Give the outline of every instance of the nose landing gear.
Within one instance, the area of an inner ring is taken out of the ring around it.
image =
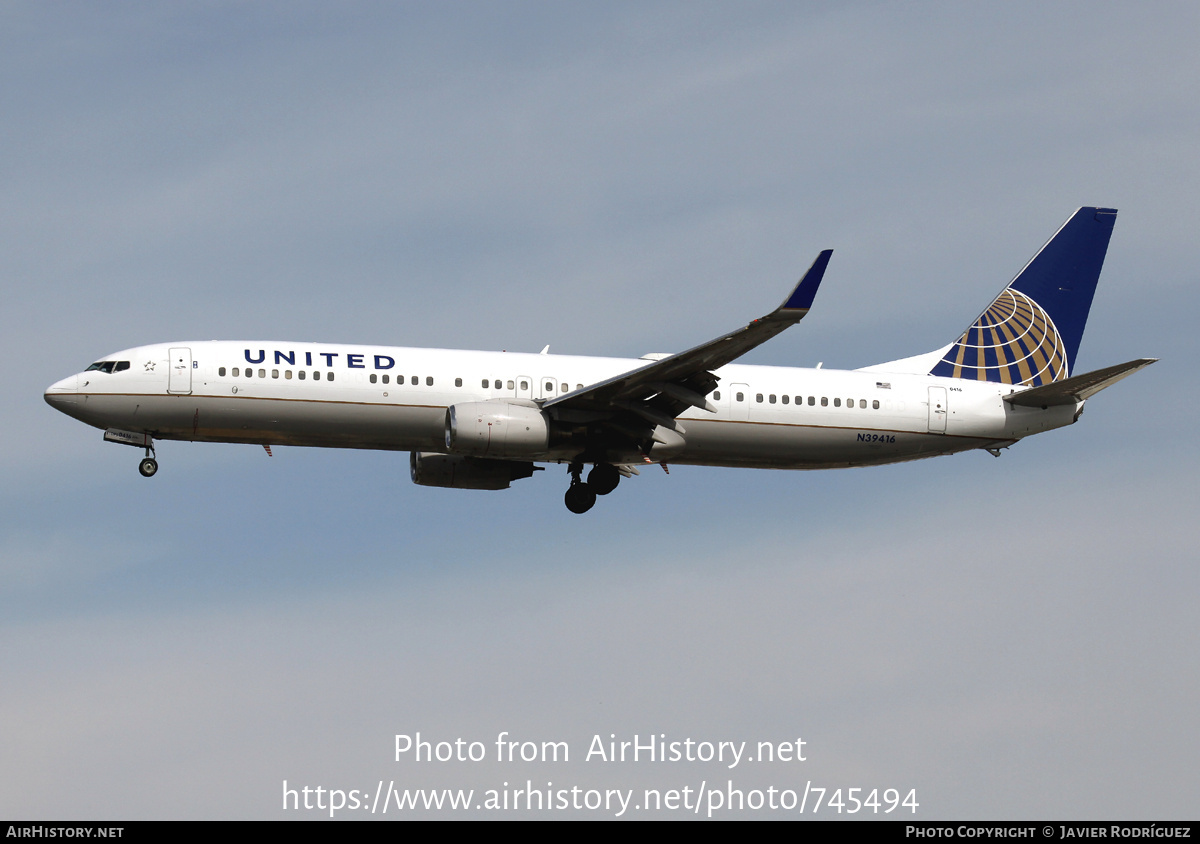
[[[139,462],[139,472],[144,477],[149,478],[155,475],[158,470],[158,464],[155,455],[153,440],[150,435],[146,434],[144,438],[145,457]]]
[[[154,454],[154,444],[151,432],[137,432],[111,428],[106,430],[103,437],[105,441],[145,449],[145,456],[139,463],[139,471],[142,476],[149,478],[156,474],[158,467]]]

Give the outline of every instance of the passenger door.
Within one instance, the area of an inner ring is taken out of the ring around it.
[[[928,429],[930,433],[938,433],[942,434],[946,433],[947,415],[947,390],[943,387],[928,387]]]
[[[190,394],[192,390],[191,381],[193,364],[190,348],[169,348],[169,368],[168,393],[177,394]]]

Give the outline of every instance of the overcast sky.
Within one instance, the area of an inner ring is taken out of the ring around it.
[[[1200,633],[1197,621],[1196,191],[1200,174],[1200,11],[1191,3],[118,3],[0,5],[0,337],[4,435],[0,448],[0,816],[57,819],[318,817],[282,809],[282,785],[354,789],[524,785],[606,789],[699,787],[916,789],[922,819],[1157,819],[1195,816]],[[1077,364],[1081,372],[1147,355],[1162,361],[1091,400],[1078,425],[1021,442],[997,460],[982,452],[876,469],[802,473],[691,468],[646,471],[581,517],[565,511],[561,466],[494,494],[412,486],[406,455],[164,442],[152,482],[136,474],[136,454],[44,405],[43,388],[110,352],[144,343],[206,339],[281,339],[613,355],[682,350],[773,308],[823,247],[836,250],[812,314],[745,362],[851,368],[927,351],[951,342],[1080,204],[1121,210]],[[608,763],[584,759],[594,735],[720,742],[805,741],[805,763]],[[395,762],[395,734],[485,742],[488,762]],[[498,732],[523,740],[568,742],[570,762],[495,764]],[[609,816],[600,810],[533,813],[540,817]]]

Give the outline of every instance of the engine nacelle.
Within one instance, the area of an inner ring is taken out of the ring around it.
[[[450,406],[447,410],[445,428],[446,449],[452,453],[482,457],[531,457],[546,452],[550,436],[550,421],[539,408],[500,402],[468,402]]]
[[[412,452],[410,458],[410,469],[413,482],[419,485],[460,489],[501,490],[509,487],[511,481],[531,477],[536,468],[532,462],[485,459],[436,453]]]

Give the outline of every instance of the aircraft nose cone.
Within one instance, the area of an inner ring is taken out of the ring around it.
[[[72,375],[49,386],[44,393],[44,400],[53,407],[60,408],[66,405],[74,405],[77,401],[79,375]]]

